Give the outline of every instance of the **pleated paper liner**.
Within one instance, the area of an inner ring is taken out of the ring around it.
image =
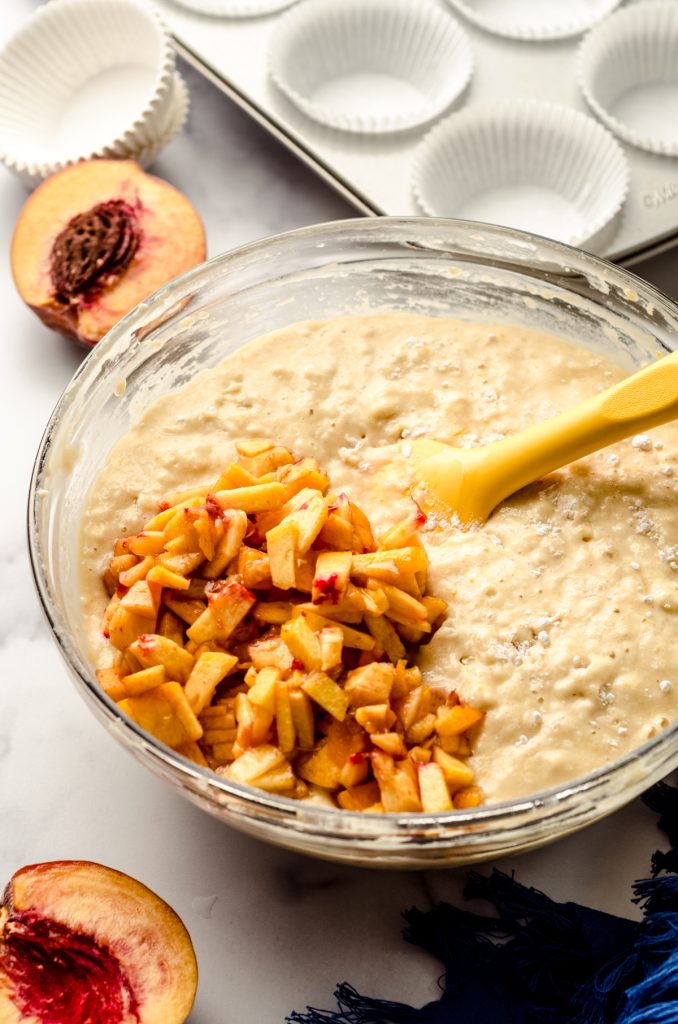
[[[424,139],[414,156],[412,186],[417,201],[425,214],[491,222],[543,235],[596,251],[613,237],[628,190],[629,174],[625,155],[613,137],[590,117],[569,108],[534,100],[485,103],[452,115],[433,128]]]
[[[40,7],[0,52],[0,160],[31,185],[78,159],[115,155],[121,149],[126,153],[144,149],[162,133],[172,103],[175,59],[170,37],[155,10],[143,0],[59,0]]]
[[[638,5],[622,9],[590,33],[581,44],[578,56],[578,79],[584,97],[595,114],[619,137],[638,148],[669,156],[678,156],[678,4],[673,0],[658,2],[648,0]]]
[[[570,37],[582,33],[598,22],[618,6],[621,0],[446,0],[450,5],[475,25],[493,34],[528,41],[539,41]]]
[[[460,95],[472,76],[472,54],[467,35],[452,16],[429,0],[305,0],[282,17],[273,35],[269,55],[269,69],[274,82],[299,109],[314,120],[336,129],[364,133],[387,133],[411,128],[439,116]]]
[[[232,18],[245,18],[261,16],[278,12],[292,5],[297,0],[175,0],[177,5],[195,12],[215,17]]]

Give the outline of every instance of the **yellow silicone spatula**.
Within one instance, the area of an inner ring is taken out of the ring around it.
[[[415,477],[432,496],[435,503],[447,505],[463,525],[484,522],[499,503],[526,485],[575,460],[630,436],[678,417],[678,352],[674,352],[570,410],[547,421],[495,442],[474,448],[458,448],[439,442],[425,440],[412,442],[416,471]]]

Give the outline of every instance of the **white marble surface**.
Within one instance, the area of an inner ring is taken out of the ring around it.
[[[111,739],[79,700],[53,643],[34,594],[25,541],[25,502],[33,456],[50,411],[81,358],[80,351],[42,326],[16,297],[6,256],[0,265],[0,306],[2,313],[0,431],[2,498],[0,540],[0,884],[25,863],[62,858],[94,859],[127,871],[152,886],[179,911],[193,936],[202,977],[191,1024],[226,1024],[238,1021],[278,1024],[292,1008],[330,1004],[334,983],[346,979],[372,994],[421,1003],[435,997],[438,964],[401,942],[399,912],[414,903],[423,908],[431,898],[455,898],[463,873],[380,873],[334,866],[273,849],[227,829],[165,788]],[[210,86],[185,68],[194,103],[188,127],[161,156],[154,169],[190,195],[207,224],[210,255],[275,231],[352,214],[344,204]],[[653,817],[637,802],[606,821],[541,852],[503,862],[522,879],[560,898],[582,900],[613,912],[631,913],[628,899],[630,880],[645,873],[658,839]],[[26,194],[19,181],[0,169],[0,250],[7,255],[13,226]],[[29,0],[3,0],[2,38],[36,5]],[[678,268],[678,254],[650,268],[656,280],[670,285]]]

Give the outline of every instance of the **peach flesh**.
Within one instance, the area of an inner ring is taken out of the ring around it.
[[[0,1023],[14,1024],[183,1024],[190,1011],[197,987],[197,967],[190,939],[180,919],[167,905],[142,884],[115,870],[86,862],[55,862],[25,868],[15,874],[6,890],[0,917]]]
[[[205,259],[205,239],[202,224],[189,200],[169,184],[146,173],[133,161],[97,160],[77,163],[45,180],[28,199],[17,222],[11,246],[11,263],[15,284],[23,300],[49,326],[91,347],[125,314],[158,287]]]

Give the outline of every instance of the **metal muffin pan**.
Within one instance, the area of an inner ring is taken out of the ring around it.
[[[155,0],[171,30],[178,52],[288,147],[364,215],[422,215],[411,189],[413,154],[431,125],[389,135],[365,135],[332,129],[314,121],[298,110],[272,81],[267,68],[268,44],[285,12],[257,18],[226,19],[200,15],[169,0]],[[459,20],[471,40],[475,66],[471,83],[453,109],[467,109],[482,101],[514,98],[535,98],[565,105],[593,116],[580,92],[576,78],[576,57],[583,35],[561,40],[534,42],[508,39],[485,32],[457,15],[444,0],[434,0],[441,8]],[[630,166],[630,189],[616,233],[602,249],[600,254],[629,266],[678,244],[678,157],[663,156],[640,150],[620,140]],[[649,0],[628,0],[624,8],[641,4]]]

